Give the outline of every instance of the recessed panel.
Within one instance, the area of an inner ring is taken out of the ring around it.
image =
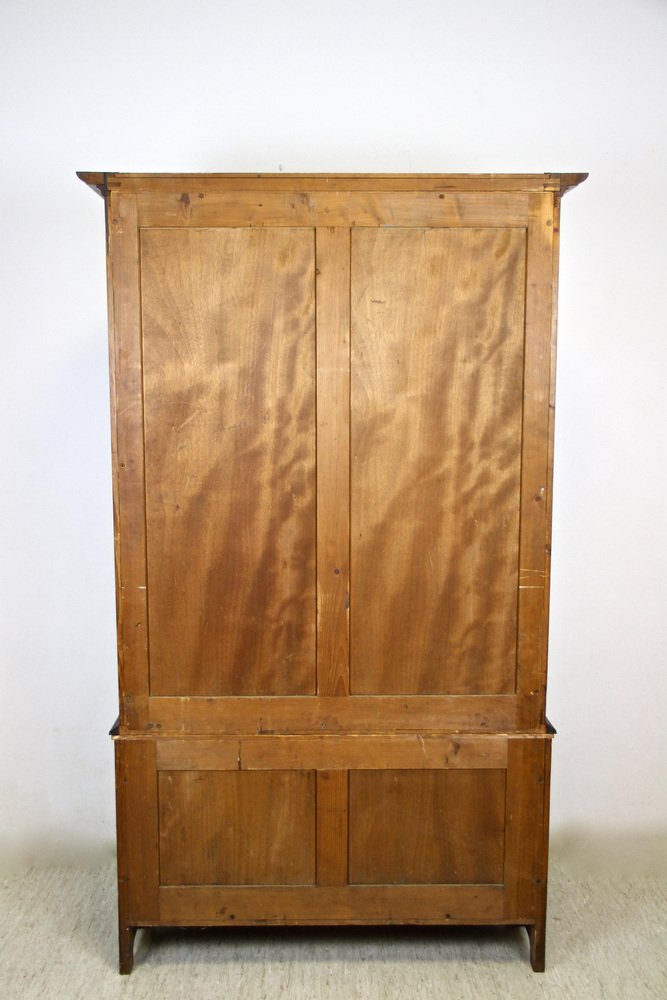
[[[522,230],[484,229],[437,230],[396,228],[352,231],[351,446],[351,689],[354,694],[408,693],[499,694],[515,692],[519,516],[523,374],[525,234]]]
[[[313,884],[315,880],[315,773],[311,771],[164,771],[159,774],[160,879],[161,885],[296,885]]]
[[[462,884],[503,883],[505,807],[505,769],[484,770],[423,770],[351,771],[349,778],[349,882],[363,884]]]
[[[314,231],[308,229],[211,229],[182,231],[161,229],[142,231],[141,250],[150,683],[152,695],[303,694],[315,692],[315,619],[316,611]]]

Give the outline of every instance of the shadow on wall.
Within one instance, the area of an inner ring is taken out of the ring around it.
[[[578,876],[606,876],[667,877],[667,828],[643,828],[619,831],[609,830],[602,831],[583,827],[566,827],[552,832],[550,840],[550,860],[571,874]]]
[[[115,844],[114,840],[73,837],[66,839],[60,833],[51,835],[47,833],[19,840],[15,838],[1,838],[0,843],[0,876],[7,876],[30,867],[45,868],[55,868],[62,867],[86,869],[103,867],[115,858]]]

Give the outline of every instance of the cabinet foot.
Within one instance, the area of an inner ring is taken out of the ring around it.
[[[123,975],[127,975],[131,973],[133,967],[134,949],[134,942],[137,928],[119,925],[119,972]]]
[[[530,959],[532,968],[534,972],[545,972],[545,944],[546,930],[545,921],[536,924],[527,925],[526,929],[528,933],[530,945]]]

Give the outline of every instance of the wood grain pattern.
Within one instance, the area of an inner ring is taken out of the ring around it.
[[[489,227],[526,227],[528,219],[528,195],[522,192],[498,193],[492,198],[481,192],[376,191],[348,192],[342,198],[339,192],[317,191],[305,187],[287,192],[265,191],[194,190],[166,193],[152,191],[137,193],[139,225],[143,227],[195,227],[224,226],[279,227],[312,226],[317,227],[418,226],[441,227],[480,226]]]
[[[151,693],[155,695],[309,693],[315,691],[315,421],[314,240],[312,231],[205,230],[188,232],[157,230],[142,234],[142,288],[145,415],[147,549],[150,602]]]
[[[348,883],[348,772],[344,770],[320,770],[317,774],[317,884],[325,886],[344,885]]]
[[[534,972],[545,972],[547,891],[548,875],[550,788],[552,740],[548,739],[544,743],[542,754],[538,754],[538,760],[542,758],[537,785],[537,792],[542,791],[542,802],[538,804],[538,812],[540,816],[540,825],[536,830],[536,837],[533,853],[533,877],[535,908],[535,923],[528,926],[531,954],[531,964]]]
[[[156,763],[159,770],[235,770],[277,768],[301,768],[336,771],[340,769],[430,768],[489,769],[505,768],[507,763],[507,736],[467,736],[445,737],[426,734],[402,735],[345,735],[282,736],[263,736],[213,739],[184,737],[180,739],[159,738]]]
[[[352,233],[351,685],[353,693],[509,693],[515,689],[516,609],[523,358],[523,296],[525,240],[522,233],[509,231],[367,230]]]
[[[505,770],[435,770],[411,771],[386,769],[381,771],[359,770],[350,772],[349,817],[349,878],[351,883],[427,883],[478,884],[503,882],[505,799]]]
[[[548,822],[548,789],[544,786],[549,782],[550,739],[510,740],[508,761],[505,883],[507,888],[505,911],[507,916],[522,912],[527,915],[526,924],[536,924],[543,918],[545,910],[547,851],[546,826]]]
[[[497,175],[129,175],[91,172],[80,176],[104,196],[108,214],[109,307],[121,719],[116,745],[121,972],[130,971],[137,926],[320,923],[514,923],[528,928],[533,969],[544,969],[550,746],[545,719],[559,201],[585,174]]]
[[[443,174],[321,173],[317,174],[293,173],[132,173],[80,171],[77,176],[102,194],[121,189],[126,192],[155,191],[169,192],[174,191],[264,190],[289,191],[304,190],[345,192],[375,190],[402,191],[483,191],[490,193],[512,191],[557,191],[562,193],[586,179],[587,173],[503,174]]]
[[[512,695],[482,696],[444,695],[386,696],[348,697],[272,697],[184,698],[152,697],[133,707],[135,714],[147,713],[147,730],[160,733],[225,734],[292,734],[317,732],[380,733],[466,732],[511,731],[516,729],[517,705],[521,701]]]
[[[153,739],[122,740],[118,738],[114,742],[116,775],[119,911],[119,922],[122,927],[143,926],[158,918],[159,857],[158,852],[158,799],[155,743]]]
[[[231,888],[199,887],[164,887],[160,889],[160,923],[164,925],[187,926],[261,925],[268,924],[391,924],[506,923],[503,913],[503,890],[501,886],[467,886],[461,885],[431,886],[397,885],[393,886],[347,886],[299,888],[250,886]]]
[[[545,551],[542,623],[542,666],[533,705],[532,711],[527,711],[527,706],[521,706],[517,717],[526,728],[546,722],[546,707],[551,565],[553,493],[554,434],[557,344],[558,288],[561,197],[555,196],[553,207],[552,272],[551,284],[552,288],[551,313],[549,406],[549,416],[547,442],[547,469],[545,499]]]
[[[221,884],[313,884],[315,880],[315,780],[313,772],[272,770],[249,772],[227,771],[161,771],[159,777],[160,881],[162,885]]]
[[[518,609],[517,690],[534,698],[532,708],[520,715],[520,727],[530,728],[543,723],[546,672],[545,597],[550,500],[547,496],[549,481],[549,455],[552,345],[553,247],[554,197],[547,195],[530,195],[531,212],[527,240],[526,297],[526,342],[522,442],[521,511],[519,548],[520,575]]]
[[[115,192],[110,198],[108,209],[109,260],[108,269],[110,283],[109,306],[110,347],[114,376],[112,382],[112,429],[114,472],[114,519],[116,531],[117,640],[120,691],[125,695],[148,694],[148,625],[144,503],[145,489],[144,462],[139,249],[135,197]],[[145,725],[146,719],[131,713],[125,700],[121,699],[121,723],[132,727]]]
[[[346,695],[349,691],[349,396],[350,258],[350,236],[348,230],[324,228],[316,230],[317,300],[317,575],[318,580],[317,659],[317,690],[320,695]]]

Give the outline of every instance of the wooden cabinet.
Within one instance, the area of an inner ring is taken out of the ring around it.
[[[131,971],[134,930],[144,926],[359,923],[520,924],[529,928],[533,968],[544,968],[550,732],[545,717],[557,248],[560,195],[586,175],[80,175],[105,197],[107,214],[121,722],[116,733],[121,972]]]

